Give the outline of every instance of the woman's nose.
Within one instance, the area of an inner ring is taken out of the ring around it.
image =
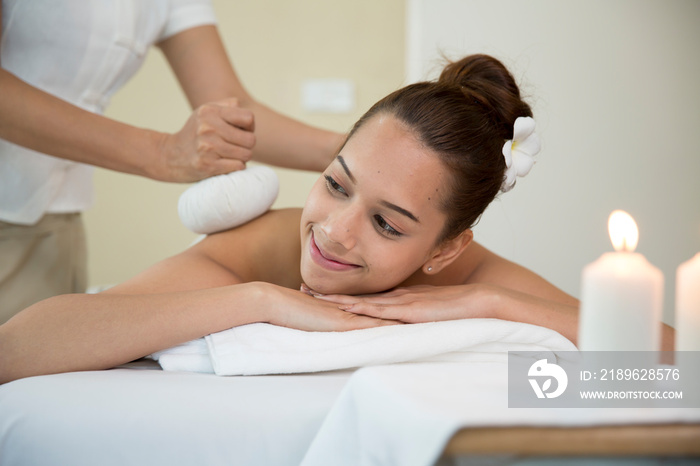
[[[328,239],[333,242],[341,245],[347,250],[352,249],[356,244],[357,239],[356,232],[360,218],[359,217],[359,212],[351,206],[339,209],[334,209],[328,217],[322,228]]]

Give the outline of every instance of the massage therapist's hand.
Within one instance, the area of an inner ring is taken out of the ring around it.
[[[433,286],[427,285],[419,285],[410,287],[398,288],[388,292],[370,295],[357,296],[337,295],[319,295],[310,290],[306,291],[319,300],[333,303],[341,309],[351,313],[407,323],[418,323],[469,318],[484,318],[493,317],[488,310],[492,308],[491,303],[495,290],[486,285]]]
[[[193,182],[212,176],[244,169],[246,162],[250,160],[255,143],[254,126],[254,116],[252,111],[239,106],[237,99],[233,98],[202,105],[194,111],[181,130],[173,134],[164,135],[160,144],[161,164],[155,169],[161,173],[153,173],[153,178],[165,181],[184,182]]]
[[[343,311],[333,302],[319,300],[301,291],[294,290],[262,282],[255,282],[248,285],[255,287],[260,300],[261,311],[265,316],[265,321],[274,325],[308,331],[344,331],[368,328],[387,325],[401,324],[395,321],[385,320]]]

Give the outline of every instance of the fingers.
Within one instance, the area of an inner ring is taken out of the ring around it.
[[[319,299],[323,303],[322,305],[326,312],[332,312],[342,318],[343,324],[342,330],[350,330],[368,328],[380,326],[395,325],[403,324],[403,322],[392,320],[387,320],[380,318],[369,316],[362,313],[344,312],[343,306],[335,302],[329,300]],[[322,296],[312,290],[305,283],[301,283],[299,291],[305,295],[315,297]],[[345,298],[350,299],[353,297],[337,295],[340,299]]]
[[[229,159],[240,161],[243,165],[251,159],[253,154],[253,148],[255,141],[254,135],[232,127],[227,128],[219,127],[221,128],[203,129],[199,134],[196,152],[201,162],[206,165],[215,163],[220,159],[224,160]]]
[[[193,155],[193,169],[208,176],[227,173],[245,168],[245,163],[251,159],[256,141],[253,131],[254,123],[253,113],[248,110],[219,103],[205,105],[197,109],[195,113],[196,127],[194,136],[195,148]]]
[[[402,292],[392,292],[373,295],[352,296],[346,295],[324,295],[311,292],[311,295],[318,299],[335,303],[347,305],[359,303],[375,304],[380,305],[404,304],[410,302],[414,299],[412,295]]]
[[[246,163],[252,156],[252,150],[234,146],[219,140],[210,141],[200,140],[197,145],[195,152],[192,154],[191,165],[193,171],[202,175],[201,177],[205,177],[228,173],[240,170],[245,169]]]
[[[340,309],[351,313],[388,321],[398,321],[402,323],[415,323],[439,320],[435,318],[434,314],[425,303],[413,302],[398,304],[386,304],[363,302],[347,305],[339,305]]]
[[[400,325],[404,323],[393,320],[389,320],[378,318],[357,314],[350,314],[347,320],[348,327],[344,330],[353,330],[371,328],[381,326],[387,326]]]
[[[362,298],[357,296],[341,295],[327,295],[319,294],[311,290],[307,293],[320,300],[338,304],[353,304],[359,302]]]
[[[312,296],[318,300],[334,304],[341,310],[354,314],[389,322],[414,323],[440,320],[438,312],[434,307],[427,303],[423,294],[436,288],[429,286],[419,286],[395,289],[388,292],[369,295],[353,296],[336,294],[332,295],[324,295],[315,292],[303,283],[301,291]]]
[[[225,143],[221,148],[235,148],[239,151],[241,156],[246,156],[244,161],[248,161],[252,155],[252,150],[255,146],[256,140],[254,133],[234,126],[229,125],[222,121],[216,121],[217,126],[211,129],[220,137],[221,141]]]
[[[433,286],[419,286],[396,288],[386,292],[371,294],[347,296],[349,295],[330,294],[326,295],[316,293],[309,289],[311,295],[320,299],[324,299],[329,301],[345,303],[363,301],[377,303],[392,304],[402,302],[409,302],[415,300],[417,296],[425,290],[434,288]]]
[[[399,320],[396,311],[397,307],[395,306],[379,303],[358,302],[351,304],[339,305],[338,307],[342,310],[356,314],[387,320]]]
[[[151,177],[165,181],[192,182],[211,176],[244,169],[246,164],[252,157],[256,139],[254,132],[255,125],[253,112],[239,106],[237,99],[232,98],[203,105],[196,109],[190,116],[181,130],[163,138],[159,146],[162,162],[149,168]]]
[[[237,99],[228,99],[219,104],[220,108],[220,114],[223,120],[233,126],[252,132],[255,130],[255,124],[254,115],[252,111],[238,106],[238,102]]]
[[[252,112],[246,109],[235,107],[226,106],[215,103],[201,106],[195,111],[197,122],[197,137],[202,138],[206,140],[212,136],[218,136],[222,141],[241,148],[253,150],[256,140],[253,132],[254,126],[254,117]]]
[[[235,159],[230,159],[222,158],[215,161],[210,168],[209,172],[210,172],[212,176],[220,175],[242,170],[246,168],[245,162]]]

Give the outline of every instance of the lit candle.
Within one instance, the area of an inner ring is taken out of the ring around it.
[[[675,316],[676,326],[676,351],[700,351],[700,252],[693,257],[693,258],[682,264],[677,268],[676,299],[676,312]]]
[[[649,263],[643,255],[634,252],[638,239],[638,230],[636,224],[630,215],[625,212],[617,210],[610,215],[608,225],[611,240],[616,251],[605,253],[596,261],[586,266],[583,271],[578,346],[581,351],[656,351],[660,350],[662,300],[663,296],[663,276],[660,270]]]

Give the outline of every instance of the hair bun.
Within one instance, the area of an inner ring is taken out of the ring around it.
[[[489,113],[494,112],[498,123],[505,129],[504,139],[512,139],[512,131],[515,120],[519,117],[532,116],[532,112],[528,104],[521,99],[520,91],[512,75],[500,61],[490,56],[482,54],[477,54],[464,57],[460,60],[448,63],[443,70],[438,80],[442,84],[461,87],[466,97],[474,99],[489,110]]]

